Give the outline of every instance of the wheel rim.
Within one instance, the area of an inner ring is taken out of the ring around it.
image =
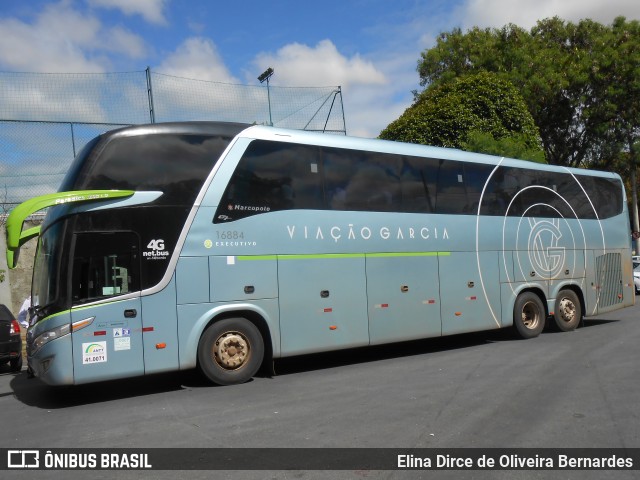
[[[522,313],[522,322],[525,328],[532,330],[536,329],[539,325],[541,316],[538,308],[534,302],[528,302],[523,306]]]
[[[250,343],[244,335],[238,332],[225,332],[217,338],[213,348],[213,354],[216,364],[225,369],[230,370],[236,370],[242,368],[247,362],[250,356],[251,350]]]
[[[563,322],[570,323],[575,319],[576,315],[576,308],[575,304],[571,300],[567,298],[563,298],[559,304],[560,308],[558,313],[560,318]]]

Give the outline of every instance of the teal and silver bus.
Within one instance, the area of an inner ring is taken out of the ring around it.
[[[58,192],[32,199],[15,208],[7,222],[8,265],[14,266],[20,246],[30,238],[38,237],[32,288],[32,316],[27,341],[28,363],[33,374],[51,385],[76,384],[199,367],[210,381],[224,385],[245,382],[275,359],[312,353],[509,327],[524,339],[538,336],[547,323],[562,331],[574,330],[584,318],[635,304],[631,264],[630,227],[623,184],[617,174],[550,166],[441,148],[247,125],[212,122],[184,122],[128,127],[108,132],[90,141],[74,161]],[[23,222],[30,214],[47,207],[42,226],[24,230]]]

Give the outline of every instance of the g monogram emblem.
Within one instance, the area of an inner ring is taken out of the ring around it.
[[[528,218],[531,229],[528,242],[528,249],[530,262],[537,275],[544,279],[549,279],[554,278],[559,274],[565,263],[565,248],[559,245],[562,235],[560,228],[560,219],[546,220],[537,221],[535,218]]]

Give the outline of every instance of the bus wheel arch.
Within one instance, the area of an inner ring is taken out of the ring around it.
[[[545,306],[544,295],[540,292],[531,289],[520,292],[516,298],[513,311],[513,328],[518,337],[525,339],[537,337],[542,332],[546,325],[547,311]]]
[[[270,338],[265,338],[265,334],[258,325],[248,318],[247,312],[232,312],[232,314],[224,315],[213,319],[207,326],[203,332],[198,343],[197,354],[197,361],[199,368],[206,377],[213,382],[220,385],[230,385],[243,383],[249,380],[258,372],[265,358],[265,346],[270,344]]]
[[[559,291],[556,297],[553,316],[556,329],[565,332],[575,330],[581,321],[584,314],[584,304],[582,296],[579,291],[577,292],[572,287],[565,287]]]

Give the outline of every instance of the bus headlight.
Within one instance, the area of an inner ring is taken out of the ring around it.
[[[33,349],[31,354],[34,354],[41,348],[46,344],[51,341],[69,334],[71,331],[70,324],[65,324],[50,330],[48,330],[39,335],[33,342]]]

